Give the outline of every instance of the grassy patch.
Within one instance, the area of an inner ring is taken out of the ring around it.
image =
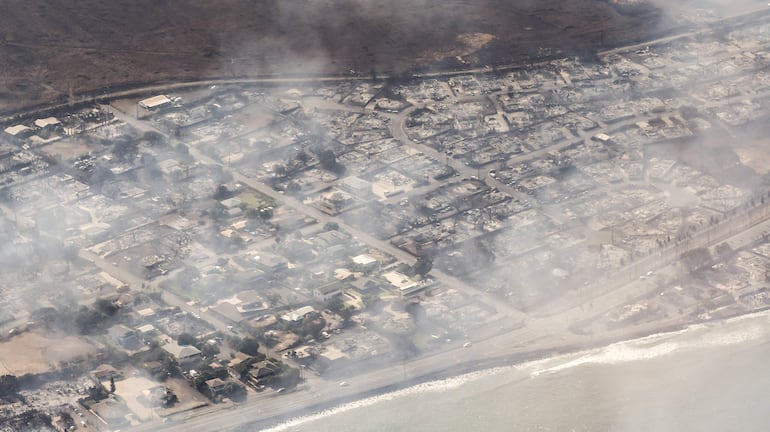
[[[275,203],[271,198],[260,193],[252,190],[248,190],[238,195],[238,197],[241,201],[246,207],[246,209],[252,208],[254,209],[258,209],[266,207],[271,206],[275,207]]]

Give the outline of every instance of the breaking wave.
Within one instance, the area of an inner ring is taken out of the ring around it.
[[[311,414],[288,420],[276,426],[260,431],[264,432],[280,432],[300,430],[296,428],[306,423],[324,418],[329,416],[346,412],[356,409],[367,407],[381,402],[388,401],[408,396],[422,394],[442,392],[455,389],[466,383],[511,370],[511,367],[498,367],[469,373],[450,378],[422,383],[403,389],[347,403]]]
[[[557,372],[587,364],[616,364],[657,358],[678,352],[706,348],[735,345],[751,341],[770,338],[770,311],[764,311],[724,320],[690,325],[681,330],[659,333],[636,339],[614,343],[604,347],[567,354],[562,354],[542,359],[468,373],[455,377],[418,384],[404,389],[366,398],[289,420],[261,432],[275,432],[300,431],[302,425],[327,417],[384,402],[413,395],[443,392],[456,389],[467,383],[514,370],[526,373],[531,377]]]
[[[691,351],[697,349],[735,345],[761,339],[770,335],[770,311],[764,311],[713,322],[690,325],[681,330],[659,333],[636,339],[614,343],[605,347],[552,357],[516,365],[517,369],[528,372],[533,376],[560,371],[587,364],[614,364],[653,359],[678,352]]]

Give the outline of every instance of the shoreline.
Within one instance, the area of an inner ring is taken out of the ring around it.
[[[584,321],[576,318],[565,332],[562,323],[571,321],[572,311],[577,318],[576,305],[567,298],[565,311],[540,316],[532,315],[537,320],[516,328],[501,326],[497,331],[492,324],[483,329],[484,337],[473,340],[473,348],[461,349],[457,343],[442,345],[440,349],[424,352],[412,358],[391,361],[386,365],[357,373],[349,378],[353,384],[350,388],[338,388],[334,378],[307,381],[301,390],[289,391],[292,395],[265,393],[242,404],[221,405],[218,409],[211,411],[213,421],[206,419],[207,412],[190,413],[188,418],[194,422],[207,422],[211,426],[215,420],[224,418],[230,408],[233,413],[243,411],[243,424],[232,423],[222,426],[222,430],[253,430],[263,428],[262,424],[280,424],[297,418],[298,413],[308,412],[322,414],[349,404],[355,404],[373,397],[384,396],[441,380],[460,379],[474,373],[483,374],[496,368],[515,368],[528,362],[557,360],[562,356],[578,355],[617,344],[664,336],[704,328],[711,328],[717,324],[754,316],[767,316],[768,307],[747,310],[715,311],[715,315],[703,320],[691,314],[672,314],[658,320],[618,327],[605,331],[584,333],[576,330]],[[143,424],[135,429],[148,430],[152,427],[162,431],[168,428],[158,424]],[[179,415],[174,426],[181,429],[187,420]],[[512,316],[500,320],[511,318],[507,322],[515,325]],[[211,430],[201,429],[191,426],[189,430]],[[594,318],[584,320],[590,323]]]
[[[508,354],[481,360],[471,360],[452,365],[451,372],[445,369],[415,376],[399,382],[331,399],[314,404],[305,405],[273,417],[246,423],[236,427],[234,431],[254,431],[271,432],[276,431],[288,422],[299,421],[304,422],[336,413],[338,409],[356,409],[352,405],[366,402],[373,398],[381,398],[419,386],[441,381],[456,379],[476,373],[493,372],[497,369],[512,368],[531,362],[543,361],[561,356],[576,355],[618,344],[640,341],[649,337],[671,335],[692,329],[697,326],[718,323],[726,323],[736,319],[758,317],[770,311],[770,306],[752,311],[691,322],[669,323],[659,326],[652,325],[647,329],[637,329],[630,332],[619,331],[620,335],[606,337],[584,344],[576,342],[556,347],[545,347],[532,351]],[[447,355],[453,350],[433,354],[434,356]],[[506,335],[490,338],[494,339]]]

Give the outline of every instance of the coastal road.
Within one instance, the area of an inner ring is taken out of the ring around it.
[[[596,299],[596,311],[591,312],[575,307],[562,311],[556,316],[531,320],[527,326],[482,340],[474,342],[471,347],[463,348],[459,342],[449,350],[422,356],[404,363],[395,365],[346,379],[350,386],[340,387],[335,383],[321,381],[314,384],[312,390],[303,390],[281,395],[276,393],[236,406],[232,409],[209,413],[203,416],[192,416],[162,425],[148,424],[131,430],[141,432],[150,431],[187,432],[217,430],[228,431],[250,423],[256,423],[255,428],[267,427],[284,419],[311,413],[330,406],[360,399],[364,395],[398,389],[393,383],[402,383],[406,385],[412,380],[438,379],[457,375],[479,369],[512,364],[532,358],[532,352],[538,352],[542,354],[572,351],[580,346],[599,345],[629,338],[627,331],[623,329],[597,336],[572,334],[567,326],[627,301],[624,294],[616,291]],[[727,239],[734,247],[749,243],[764,231],[770,230],[770,221],[766,220]],[[655,332],[655,327],[649,327],[650,332]]]
[[[629,284],[635,284],[640,277],[667,265],[678,262],[684,253],[700,248],[709,247],[727,241],[733,249],[742,246],[758,239],[764,230],[770,232],[770,200],[766,203],[741,211],[722,220],[717,224],[693,234],[691,238],[654,251],[648,255],[610,274],[600,277],[590,285],[569,292],[563,297],[540,309],[536,316],[542,318],[550,316],[561,316],[576,305],[588,301],[595,303],[601,298],[615,298],[614,304],[622,304],[628,292],[637,293],[642,290],[626,289]]]
[[[561,338],[561,345],[580,342],[585,339],[566,332],[565,323],[573,316],[577,317],[583,314],[574,307],[560,312],[558,317],[531,320],[525,328],[474,344],[473,349],[455,349],[438,355],[421,358],[411,361],[406,365],[397,366],[351,378],[349,388],[336,388],[333,383],[315,385],[313,391],[299,392],[286,397],[269,398],[260,401],[259,408],[254,410],[238,409],[237,415],[231,412],[213,413],[199,419],[193,417],[182,425],[168,425],[175,430],[200,430],[223,429],[250,421],[273,417],[282,413],[290,413],[301,407],[312,405],[319,400],[326,400],[345,395],[354,396],[362,391],[380,389],[394,382],[402,382],[405,378],[421,376],[426,373],[450,369],[452,364],[466,364],[473,361],[482,362],[488,359],[532,351],[536,345],[538,349],[550,346],[555,347],[560,345],[553,342],[541,342],[550,338]],[[283,195],[275,196],[276,192],[262,183],[236,173],[233,176],[238,180],[305,214],[311,215],[320,221],[331,220],[329,216],[319,212],[314,208],[296,200],[289,204],[289,198]],[[703,242],[707,244],[728,234],[714,232],[705,239],[696,236],[697,242],[685,247],[692,247]],[[377,247],[376,243],[370,243],[360,231],[342,224],[343,228],[369,244],[389,252],[391,245],[386,248]],[[393,255],[407,262],[413,262],[413,257],[394,247]],[[734,229],[745,228],[745,224],[739,223]],[[650,265],[655,265],[654,261],[659,258],[649,258]],[[240,408],[254,408],[256,405],[244,405]],[[670,252],[676,258],[677,251]],[[209,160],[209,163],[222,164]]]
[[[464,348],[458,343],[457,347],[446,352],[426,356],[346,379],[348,386],[342,387],[333,382],[319,382],[314,384],[312,389],[280,394],[276,393],[237,405],[234,409],[208,413],[202,416],[175,417],[174,421],[164,424],[146,424],[130,430],[137,432],[159,431],[174,432],[186,432],[220,430],[228,431],[249,423],[259,422],[271,419],[291,417],[306,413],[306,409],[316,410],[326,406],[331,401],[338,403],[355,400],[365,393],[382,391],[384,389],[396,389],[393,383],[402,383],[421,377],[448,377],[479,368],[494,365],[490,360],[518,351],[525,352],[531,348],[522,341],[542,340],[542,328],[511,333],[476,343],[472,347]],[[548,347],[548,343],[542,343],[541,347]]]
[[[150,83],[124,90],[113,90],[107,88],[80,95],[78,100],[13,113],[0,117],[0,122],[6,123],[17,117],[30,116],[58,109],[66,109],[74,103],[85,103],[98,100],[103,101],[124,98],[133,98],[155,93],[209,87],[215,85],[285,85],[292,84],[299,85],[323,82],[371,81],[371,76],[352,74],[347,75],[318,76],[298,75],[289,76],[265,75],[246,78],[215,78],[203,80],[172,83]],[[732,22],[736,20],[750,20],[763,17],[770,13],[765,3],[757,1],[757,4],[741,8],[733,13],[710,22],[694,25],[695,29],[686,29],[674,34],[630,45],[610,49],[600,52],[599,55],[608,55],[670,42],[675,40],[710,32],[721,23]],[[413,79],[448,77],[462,75],[489,73],[493,71],[502,72],[546,65],[554,59],[548,58],[537,62],[522,64],[521,63],[501,65],[493,67],[486,66],[454,70],[444,70],[412,74]],[[398,78],[387,74],[379,74],[379,81]]]
[[[473,347],[468,349],[456,348],[441,353],[412,360],[403,365],[397,365],[347,379],[351,386],[342,388],[333,383],[321,381],[314,383],[312,390],[271,397],[261,397],[238,406],[234,409],[187,418],[182,424],[150,425],[135,430],[226,430],[242,424],[272,418],[283,415],[294,415],[302,408],[315,406],[320,401],[342,401],[345,397],[354,398],[363,392],[380,390],[393,384],[447,370],[461,371],[469,365],[488,365],[491,359],[510,358],[538,349],[557,348],[565,346],[576,346],[587,341],[586,337],[570,334],[567,324],[585,316],[585,312],[572,305],[559,311],[558,315],[528,320],[526,327],[482,341],[474,342]],[[257,180],[234,173],[234,178],[294,209],[315,218],[321,223],[336,219],[290,197],[278,193]],[[406,262],[413,262],[412,256],[388,244],[384,248],[377,244],[381,241],[344,224],[341,226],[367,243],[387,251]],[[626,301],[626,294],[613,289],[611,296],[596,301],[611,307]],[[192,154],[208,163],[220,164],[191,150]],[[706,242],[720,238],[725,234],[706,235]],[[656,265],[657,257],[649,258],[649,265]],[[743,224],[738,224],[732,229],[740,229]],[[702,242],[702,235],[694,240]]]

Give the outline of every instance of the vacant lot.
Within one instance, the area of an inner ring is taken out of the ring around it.
[[[0,343],[0,374],[11,374],[19,376],[30,374],[43,373],[54,369],[62,362],[70,361],[90,354],[95,352],[95,348],[84,339],[72,336],[50,338],[36,332],[27,332],[14,337],[7,341]]]

